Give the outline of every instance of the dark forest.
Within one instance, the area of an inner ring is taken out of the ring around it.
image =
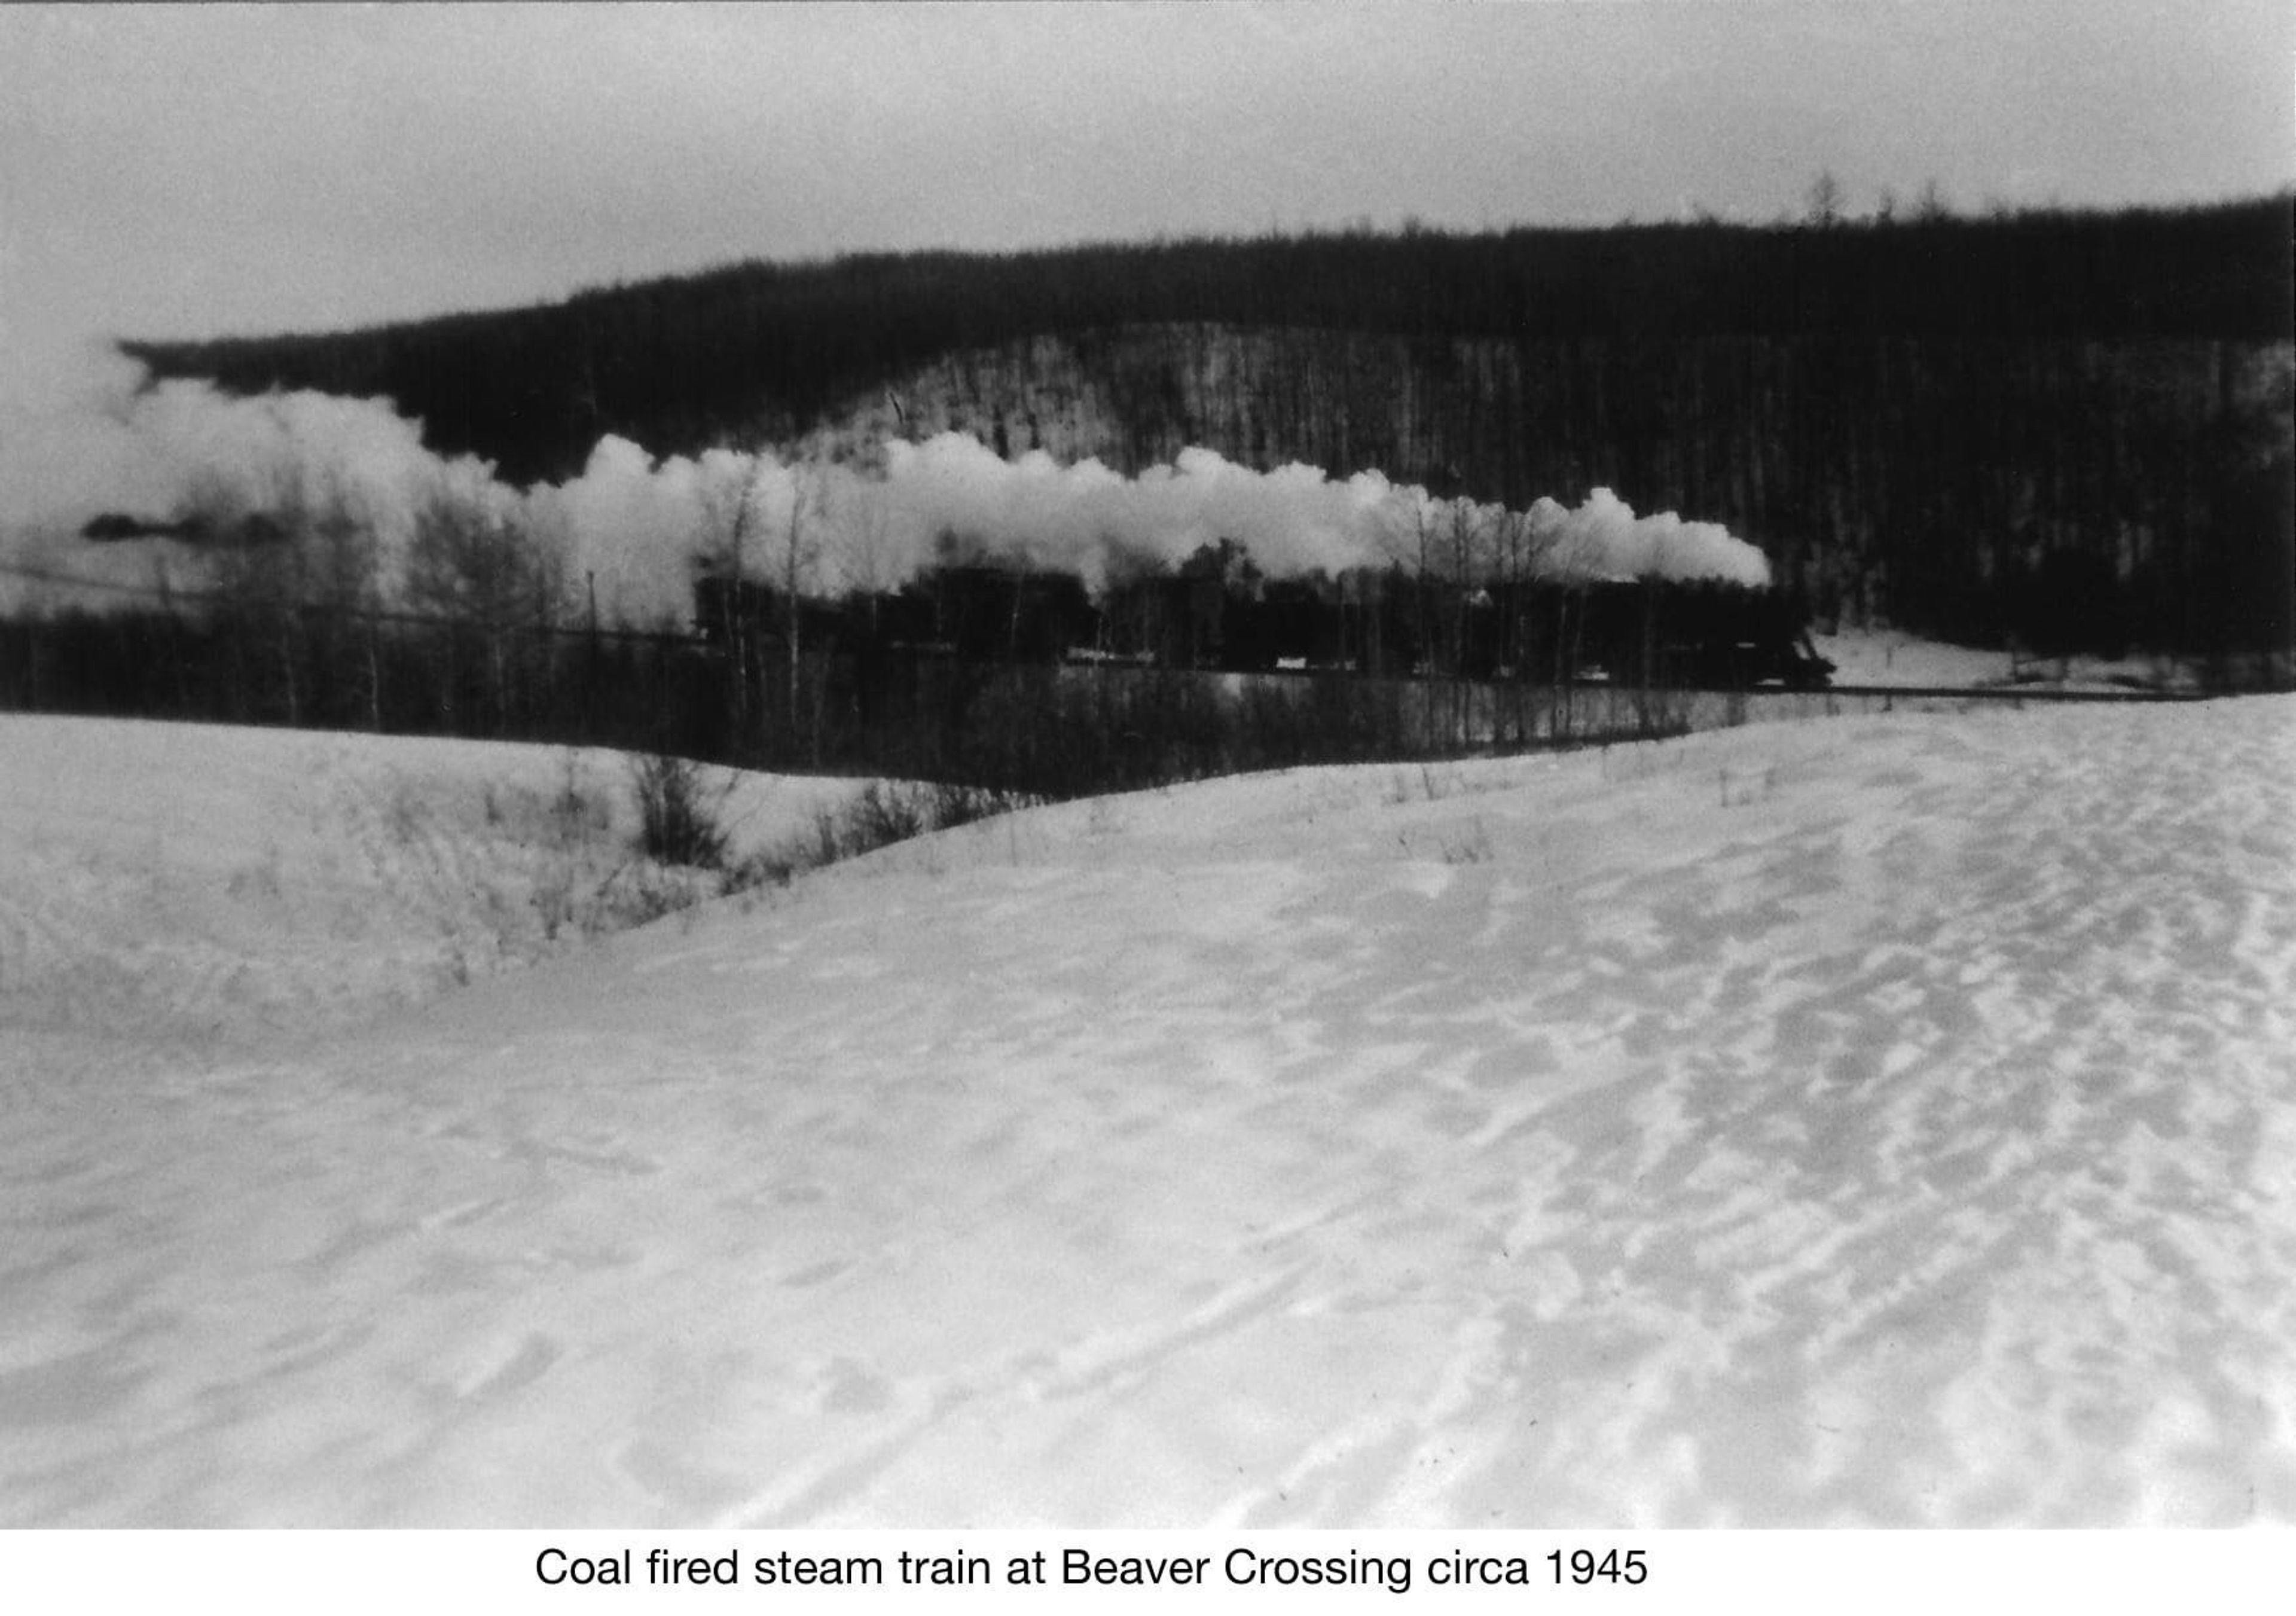
[[[2186,209],[1818,220],[1751,228],[1712,223],[1458,234],[1412,230],[1096,245],[1030,253],[865,255],[792,266],[756,263],[578,294],[558,304],[343,332],[124,347],[158,376],[201,376],[242,394],[289,387],[392,398],[441,453],[480,453],[515,481],[567,476],[608,431],[667,455],[718,443],[787,443],[890,394],[1012,451],[1034,445],[1043,401],[1086,390],[1105,406],[1098,439],[1079,447],[1130,472],[1197,442],[1259,468],[1300,459],[1342,476],[1369,467],[1434,490],[1516,504],[1613,486],[1636,504],[1722,521],[1767,551],[1788,590],[1822,619],[1889,624],[1939,637],[1992,644],[2030,631],[2106,651],[2134,644],[2197,656],[2287,650],[2296,481],[2291,197]]]

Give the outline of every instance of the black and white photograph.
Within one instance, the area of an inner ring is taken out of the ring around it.
[[[1209,1583],[1392,1595],[1414,1568],[1324,1533],[1662,1533],[1676,1528],[2296,1528],[2296,16],[2282,0],[1525,0],[1401,4],[13,5],[0,9],[0,1528],[707,1530],[864,1581],[829,1531],[1195,1534]],[[637,1558],[524,1553],[526,1583],[647,1581]],[[1627,1571],[1515,1549],[1536,1596]],[[1269,1528],[1336,1546],[1279,1559]]]

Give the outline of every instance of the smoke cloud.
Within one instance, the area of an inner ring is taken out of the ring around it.
[[[292,512],[330,512],[371,542],[378,579],[401,578],[416,511],[435,489],[482,500],[504,494],[484,461],[442,458],[423,447],[420,423],[399,415],[389,402],[299,391],[237,398],[201,382],[173,380],[147,387],[143,368],[106,349],[86,351],[68,371],[37,388],[18,373],[0,390],[0,605],[131,603],[139,591],[195,592],[211,581],[210,548],[234,520]],[[89,519],[105,512],[186,526],[186,537],[91,545],[80,537]]]
[[[1224,537],[1243,544],[1263,571],[1276,576],[1378,564],[1400,554],[1425,496],[1417,488],[1399,488],[1375,472],[1335,483],[1317,468],[1294,463],[1264,473],[1232,463],[1208,448],[1186,448],[1170,466],[1156,466],[1129,480],[1093,458],[1063,469],[1040,450],[1007,463],[970,437],[947,432],[921,445],[889,444],[884,484],[896,523],[911,540],[946,530],[1032,565],[1075,570],[1095,586],[1114,570],[1143,562],[1171,563]]]
[[[1259,472],[1201,447],[1129,478],[1093,458],[1064,467],[1039,450],[1008,462],[964,433],[884,444],[882,471],[808,456],[725,449],[660,459],[619,436],[600,440],[581,472],[562,483],[512,488],[484,460],[439,457],[390,402],[299,392],[237,398],[184,380],[146,386],[137,367],[114,356],[85,368],[59,413],[0,399],[0,607],[35,597],[92,604],[87,590],[198,589],[230,517],[325,510],[371,537],[377,601],[404,604],[409,554],[425,510],[454,504],[538,546],[570,613],[595,603],[602,621],[629,626],[680,622],[690,611],[692,580],[704,568],[819,590],[893,587],[947,554],[1081,575],[1093,588],[1140,566],[1168,566],[1222,538],[1238,541],[1269,577],[1423,562],[1456,573],[1485,574],[1505,550],[1531,576],[1572,580],[1644,577],[1767,584],[1762,553],[1716,524],[1636,513],[1607,488],[1572,509],[1544,497],[1524,512],[1436,497],[1370,471],[1340,480],[1303,463]],[[177,535],[94,545],[79,535],[99,512],[125,512],[166,523],[198,519]],[[78,579],[79,593],[26,572]]]
[[[1598,488],[1575,510],[1566,509],[1550,498],[1539,498],[1527,514],[1530,533],[1549,574],[1568,578],[1630,578],[1652,577],[1677,581],[1707,579],[1763,587],[1772,580],[1767,558],[1759,548],[1733,536],[1720,524],[1685,520],[1671,512],[1640,518],[1608,488]]]

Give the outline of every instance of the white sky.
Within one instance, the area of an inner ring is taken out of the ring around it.
[[[1756,220],[1798,209],[1813,176],[1830,167],[1861,211],[1884,186],[1908,199],[1933,177],[1956,204],[2196,201],[2269,190],[2296,179],[2296,26],[2284,0],[2063,0],[1919,4],[1703,0],[1682,4],[1333,6],[49,7],[0,7],[0,357],[20,373],[39,352],[90,332],[174,337],[322,326],[552,298],[586,285],[727,261],[925,245],[1006,248],[1091,239],[1420,219],[1461,226],[1680,216],[1694,207]]]

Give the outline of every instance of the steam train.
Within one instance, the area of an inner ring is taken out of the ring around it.
[[[1576,652],[1564,654],[1575,679],[1601,676],[1611,682],[1693,688],[1746,690],[1773,682],[1798,691],[1828,686],[1836,666],[1816,650],[1806,615],[1782,590],[1717,583],[1605,582],[1594,586],[1561,609],[1566,619],[1574,610],[1581,619],[1576,628],[1566,622],[1558,636],[1576,635]]]
[[[1805,615],[1784,591],[1719,583],[1658,580],[1521,581],[1468,587],[1392,568],[1269,580],[1243,567],[1201,565],[1202,553],[1176,572],[1146,572],[1108,582],[1095,596],[1076,574],[971,563],[929,567],[896,590],[798,600],[794,624],[782,592],[759,581],[705,575],[694,584],[694,631],[712,652],[783,644],[793,626],[804,644],[874,664],[905,657],[980,664],[1059,662],[1249,673],[1324,673],[1744,690],[1772,683],[1798,690],[1825,687],[1834,669],[1814,647]]]

